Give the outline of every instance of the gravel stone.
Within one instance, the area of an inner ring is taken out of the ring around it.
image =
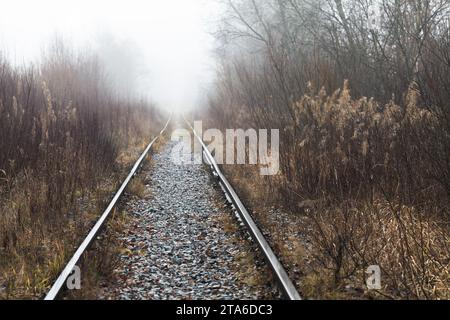
[[[172,158],[172,151],[178,142],[169,142],[153,158],[152,170],[139,173],[145,175],[149,184],[146,188],[150,195],[149,199],[133,199],[127,203],[126,208],[132,218],[126,227],[125,234],[119,236],[125,253],[120,256],[120,264],[114,272],[114,282],[107,284],[100,299],[147,300],[187,300],[245,300],[278,298],[278,293],[269,283],[262,285],[248,285],[238,279],[239,265],[236,258],[245,254],[253,255],[256,262],[255,272],[268,272],[255,248],[254,244],[246,240],[248,236],[244,228],[238,227],[238,231],[234,233],[223,229],[219,219],[221,215],[230,215],[239,227],[239,223],[231,207],[222,204],[228,203],[225,196],[218,187],[213,185],[213,180],[208,168],[202,165],[176,164]],[[270,274],[266,274],[264,279],[270,279]]]

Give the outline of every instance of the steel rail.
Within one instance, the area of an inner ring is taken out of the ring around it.
[[[87,250],[97,237],[103,225],[112,211],[131,180],[141,166],[146,156],[147,156],[153,145],[166,130],[171,120],[171,116],[158,136],[153,139],[139,158],[135,164],[127,178],[126,178],[108,206],[87,236],[83,241],[65,267],[62,271],[50,290],[45,297],[44,300],[55,300],[62,290],[67,279],[74,269],[85,251]]]
[[[239,215],[247,227],[250,234],[259,247],[274,273],[277,281],[282,292],[289,300],[303,300],[293,284],[284,268],[274,253],[267,241],[251,216],[241,201],[234,189],[223,174],[211,153],[195,130],[185,118],[186,123],[190,127],[198,141],[200,142],[203,152],[215,175],[220,181],[221,186],[224,190],[228,199],[232,202]]]

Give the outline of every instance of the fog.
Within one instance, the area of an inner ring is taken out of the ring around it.
[[[214,63],[212,57],[213,39],[209,32],[218,10],[217,4],[211,0],[81,0],[74,1],[62,0],[18,0],[12,1],[2,0],[0,15],[0,51],[16,64],[27,63],[38,60],[44,48],[56,35],[76,48],[88,48],[98,54],[114,80],[118,90],[135,93],[149,97],[164,109],[177,110],[184,110],[195,106],[204,94],[204,90],[213,79]]]

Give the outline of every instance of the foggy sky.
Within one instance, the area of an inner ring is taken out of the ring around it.
[[[44,48],[55,35],[61,36],[76,47],[88,47],[99,52],[113,71],[119,73],[131,68],[137,72],[138,80],[134,86],[139,93],[150,97],[162,108],[183,110],[194,106],[203,93],[203,89],[212,81],[214,64],[212,58],[213,40],[209,32],[217,12],[217,7],[212,0],[42,0],[1,0],[0,23],[0,51],[17,64],[36,60]],[[118,56],[131,58],[127,63],[120,63]],[[128,86],[131,81],[124,81]]]

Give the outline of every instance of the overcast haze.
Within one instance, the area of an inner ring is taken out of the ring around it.
[[[132,56],[133,61],[125,64],[126,69],[133,65],[139,73],[139,80],[134,89],[145,95],[149,94],[163,108],[184,109],[194,106],[205,88],[212,79],[213,61],[211,55],[213,40],[208,32],[217,11],[216,5],[210,0],[80,0],[74,1],[42,0],[38,1],[28,0],[16,0],[14,1],[3,1],[0,13],[0,49],[15,63],[29,62],[37,59],[45,46],[56,35],[61,36],[70,43],[81,48],[87,47],[107,53],[105,57],[113,66],[119,64],[114,59],[115,53],[110,51],[115,47],[128,53],[121,56]]]

